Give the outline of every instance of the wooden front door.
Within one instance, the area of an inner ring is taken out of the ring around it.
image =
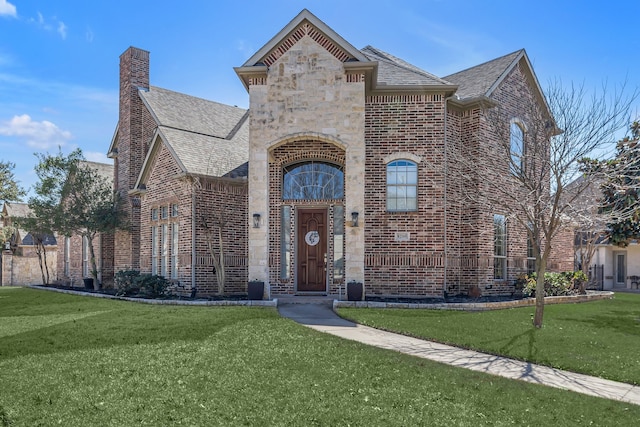
[[[300,292],[326,292],[326,287],[327,241],[327,209],[298,209],[297,244],[297,290]]]

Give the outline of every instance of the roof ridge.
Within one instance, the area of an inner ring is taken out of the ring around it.
[[[447,84],[452,84],[444,79],[433,74],[407,61],[392,54],[369,45],[360,50],[364,53],[366,49],[373,51],[375,55],[380,56],[388,62],[394,65],[404,69],[415,73],[420,74],[426,77],[433,78],[437,80],[445,82]]]
[[[514,54],[523,52],[526,49],[522,48],[520,49],[512,52],[490,60],[488,60],[482,63],[469,67],[447,75],[442,77],[444,80],[448,77],[468,71],[488,64],[494,62],[498,61]]]
[[[249,110],[235,105],[231,105],[208,99],[198,96],[188,94],[157,86],[151,85],[150,84],[149,88],[166,92],[170,92],[179,95],[197,99],[214,104],[220,105],[225,107],[234,108],[245,111]],[[142,91],[147,92],[147,90],[139,89]]]

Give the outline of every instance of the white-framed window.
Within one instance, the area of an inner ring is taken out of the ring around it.
[[[151,251],[152,255],[151,260],[151,274],[156,275],[158,274],[158,227],[154,225],[151,229]]]
[[[168,206],[162,206],[160,209],[160,213],[161,219],[167,219],[168,217]]]
[[[535,255],[534,250],[533,240],[528,232],[527,235],[527,274],[533,274],[536,270],[536,259]]]
[[[510,126],[510,158],[511,156],[510,169],[511,173],[515,175],[521,175],[524,169],[525,139],[525,125],[518,119],[512,119]]]
[[[178,204],[172,204],[171,207],[171,214],[170,212],[171,217],[178,217],[179,213]]]
[[[83,277],[89,277],[89,256],[90,258],[89,251],[89,242],[87,236],[82,236],[82,271]]]
[[[417,164],[410,160],[400,159],[394,160],[388,163],[386,168],[387,206],[387,211],[392,212],[417,211]]]
[[[171,249],[171,279],[177,279],[178,275],[178,258],[179,240],[178,223],[173,223],[172,226]]]
[[[151,210],[151,220],[158,220],[158,208],[155,208]]]
[[[65,236],[64,241],[64,276],[66,277],[70,277],[70,248],[71,240],[69,236]]]
[[[507,253],[507,236],[506,217],[503,215],[495,214],[493,219],[494,225],[494,280],[504,280],[507,276],[507,261],[506,257]]]
[[[160,271],[160,275],[167,278],[167,270],[169,258],[168,243],[168,224],[162,224],[161,229],[161,250]]]

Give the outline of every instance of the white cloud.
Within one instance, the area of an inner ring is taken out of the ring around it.
[[[61,37],[64,41],[67,37],[67,32],[68,28],[64,22],[60,20],[54,15],[50,20],[44,17],[41,12],[37,12],[37,18],[31,18],[27,21],[35,24],[39,27],[47,31],[56,31]]]
[[[60,34],[63,40],[66,39],[67,35],[67,28],[63,21],[59,21],[58,24],[57,32]]]
[[[16,6],[10,3],[6,0],[0,0],[0,16],[2,16],[17,17],[17,13]]]
[[[109,158],[108,158],[106,154],[102,152],[86,151],[87,152],[83,152],[83,154],[86,159],[86,160],[100,163],[113,164],[113,160]]]
[[[91,28],[89,27],[88,27],[85,34],[86,41],[90,43],[93,42],[94,38],[94,34]]]
[[[61,129],[53,123],[45,120],[40,122],[34,121],[27,113],[19,116],[14,116],[10,121],[0,122],[0,135],[19,137],[25,140],[28,146],[39,149],[50,149],[59,146],[65,145],[73,136],[70,132]]]

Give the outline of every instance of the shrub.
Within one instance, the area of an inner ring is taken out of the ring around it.
[[[153,298],[164,296],[166,293],[170,282],[162,276],[147,274],[142,274],[136,270],[121,270],[116,273],[114,279],[114,283],[116,290],[116,295],[123,296],[130,296],[138,294]]]
[[[150,297],[155,298],[166,295],[167,289],[169,285],[169,281],[162,276],[147,274],[141,274],[137,279],[137,283],[140,289],[140,293]]]
[[[579,282],[584,274],[580,275],[579,272],[552,273],[548,272],[544,276],[544,296],[559,296],[570,295],[576,293],[576,286],[579,286]],[[535,297],[536,291],[536,273],[527,276],[527,280],[523,292],[527,296]]]
[[[116,291],[116,295],[127,296],[135,294],[139,292],[140,288],[138,282],[140,276],[140,272],[136,270],[120,270],[115,274],[114,279],[114,284]]]

